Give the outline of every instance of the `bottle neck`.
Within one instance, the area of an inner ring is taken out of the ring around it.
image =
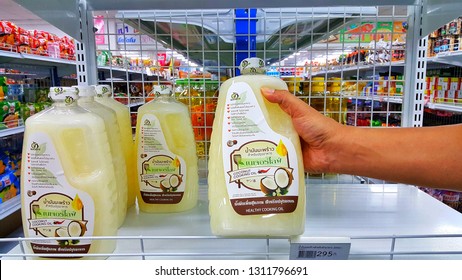
[[[156,99],[159,101],[166,101],[164,102],[175,100],[171,94],[162,94],[158,95]]]

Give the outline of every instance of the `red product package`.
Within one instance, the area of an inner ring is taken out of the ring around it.
[[[11,34],[15,33],[17,29],[17,26],[14,24],[8,21],[0,21],[0,35]]]

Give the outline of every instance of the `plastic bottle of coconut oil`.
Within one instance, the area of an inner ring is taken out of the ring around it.
[[[73,88],[51,88],[50,95],[53,100],[53,107],[27,119],[24,135],[21,184],[22,218],[25,237],[32,237],[40,239],[28,242],[28,252],[47,255],[64,254],[111,253],[115,248],[115,240],[91,240],[78,238],[94,236],[116,236],[118,227],[117,194],[110,148],[103,119],[77,105],[77,90]],[[53,239],[60,236],[60,240]]]
[[[96,92],[94,86],[76,86],[79,92],[78,105],[91,112],[101,117],[104,121],[110,147],[114,169],[116,186],[118,195],[117,198],[118,207],[117,209],[119,221],[118,223],[119,227],[122,225],[125,219],[127,210],[127,197],[128,189],[126,171],[126,164],[123,152],[120,132],[115,111],[110,108],[95,101]]]
[[[137,196],[140,210],[144,212],[178,212],[190,209],[196,205],[198,196],[198,169],[194,135],[189,112],[187,106],[175,100],[172,96],[172,90],[168,85],[154,86],[154,91],[158,97],[138,109],[135,143],[137,149],[136,154],[139,183],[139,189]]]
[[[213,234],[223,236],[287,236],[303,234],[305,217],[305,187],[303,165],[299,137],[294,128],[290,117],[276,104],[269,103],[260,93],[260,88],[287,89],[285,82],[277,78],[264,75],[264,61],[258,58],[247,58],[240,65],[242,75],[228,80],[221,86],[211,140],[208,177],[209,193],[209,211],[211,219],[211,227]]]
[[[121,148],[124,155],[126,166],[126,173],[128,185],[127,202],[127,207],[129,208],[135,204],[136,196],[137,183],[136,168],[135,149],[129,108],[112,98],[112,91],[110,86],[106,85],[98,85],[94,88],[96,89],[96,95],[95,100],[100,103],[110,108],[115,111],[117,118],[117,122],[121,136]]]

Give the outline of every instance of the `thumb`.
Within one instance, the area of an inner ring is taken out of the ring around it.
[[[307,104],[297,97],[286,90],[276,90],[264,87],[262,87],[261,90],[262,95],[271,103],[278,103],[282,110],[289,114],[293,118],[301,117],[312,111],[317,112],[316,110],[312,108]]]

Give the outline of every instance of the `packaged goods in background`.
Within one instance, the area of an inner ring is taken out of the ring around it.
[[[450,207],[457,210],[459,207],[460,192],[450,191],[444,190],[442,194],[443,199],[443,203],[444,203]]]
[[[118,222],[119,227],[122,225],[125,219],[127,211],[127,202],[128,186],[126,172],[126,164],[122,147],[121,135],[117,121],[117,117],[114,110],[95,101],[96,92],[94,86],[75,86],[79,93],[78,105],[87,110],[101,117],[105,124],[105,129],[109,140],[112,162],[114,167],[115,179],[117,190],[117,202],[118,206],[117,208],[119,223]]]
[[[187,106],[175,100],[170,86],[154,86],[157,98],[139,108],[137,121],[135,141],[137,150],[136,154],[139,183],[139,189],[137,193],[139,209],[144,212],[178,212],[191,209],[197,204],[199,183],[197,158],[194,135],[189,112]]]
[[[130,112],[128,107],[116,101],[112,97],[112,92],[110,87],[106,85],[99,85],[95,87],[96,91],[96,101],[110,108],[115,111],[117,118],[117,122],[121,136],[121,148],[124,155],[126,166],[126,174],[128,182],[127,207],[135,206],[137,184],[138,184],[136,172],[136,165],[135,148],[133,140],[133,134],[131,124],[131,119]]]
[[[65,254],[112,253],[116,245],[115,240],[99,240],[81,239],[81,237],[102,236],[116,236],[118,227],[117,206],[117,192],[110,148],[103,119],[77,105],[77,90],[73,88],[52,88],[50,93],[54,105],[49,109],[36,114],[28,119],[25,127],[21,168],[21,207],[24,233],[25,237],[35,237],[37,240],[27,242],[27,252],[51,257],[55,254]]]
[[[23,28],[10,21],[0,21],[0,50],[36,55],[49,56],[49,57],[73,60],[75,60],[75,47],[74,40],[66,36],[60,37],[48,32],[40,30],[26,30]]]
[[[299,137],[294,128],[290,117],[277,105],[269,102],[260,94],[261,87],[287,90],[286,84],[281,79],[264,75],[264,61],[258,58],[249,58],[240,63],[242,75],[228,80],[221,86],[211,141],[209,164],[209,210],[212,231],[215,235],[226,236],[285,236],[298,235],[304,233],[305,213],[305,187],[304,172]]]
[[[175,81],[175,95],[178,101],[182,102],[189,107],[191,113],[191,117],[196,143],[197,154],[199,158],[205,158],[208,152],[208,145],[211,138],[212,128],[216,108],[219,82],[214,80],[207,80],[201,79],[197,80],[187,79],[180,79]]]
[[[0,138],[0,204],[5,202],[15,197],[20,194],[20,188],[21,162],[22,135],[18,134],[16,135],[8,136],[8,141],[4,141],[5,138]]]

